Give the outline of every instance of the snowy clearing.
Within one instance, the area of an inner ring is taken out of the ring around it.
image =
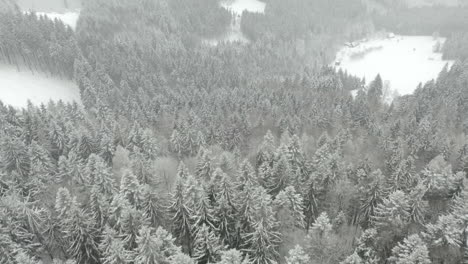
[[[17,107],[25,107],[27,104],[28,98],[33,104],[38,105],[42,103],[46,103],[52,100],[56,101],[61,99],[65,102],[80,102],[80,96],[78,86],[71,81],[48,76],[42,73],[32,73],[29,71],[23,70],[19,72],[17,70],[14,66],[6,65],[0,65],[0,99],[3,103]]]

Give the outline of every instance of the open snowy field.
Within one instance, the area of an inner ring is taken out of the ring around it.
[[[242,12],[247,11],[253,13],[264,13],[266,3],[256,0],[229,0],[220,2],[221,7],[233,13],[233,18],[230,26],[228,30],[222,35],[212,39],[206,39],[204,42],[209,45],[214,46],[221,42],[235,42],[246,43],[249,41],[244,35],[241,30],[241,26]]]
[[[256,13],[264,13],[266,3],[256,0],[232,0],[230,1],[225,1],[221,2],[221,6],[237,15],[241,15],[243,12],[245,10],[249,12]]]
[[[74,31],[76,28],[77,22],[79,18],[80,14],[80,11],[68,11],[63,13],[51,12],[36,12],[37,17],[38,16],[45,16],[53,20],[57,19],[62,21],[64,24],[70,26]],[[25,11],[25,13],[29,13],[31,11]]]
[[[74,30],[75,30],[80,13],[79,11],[69,11],[71,12],[60,13],[50,12],[52,13],[38,12],[37,13],[38,16],[43,15],[53,20],[57,19],[62,21],[64,24],[69,26]]]
[[[335,65],[345,71],[360,78],[365,77],[367,84],[374,80],[377,74],[380,74],[383,80],[389,84],[391,89],[402,95],[410,94],[416,89],[418,84],[426,82],[436,78],[446,64],[452,65],[453,61],[446,61],[442,59],[442,54],[437,51],[445,42],[445,38],[434,38],[430,36],[395,36],[391,38],[375,39],[362,42],[355,46],[345,47],[338,52]]]
[[[65,102],[70,102],[75,101],[80,102],[80,96],[78,87],[70,80],[60,79],[47,76],[41,73],[33,73],[23,70],[19,72],[17,70],[14,66],[6,65],[0,65],[0,99],[3,103],[17,107],[26,107],[28,99],[34,104],[38,105],[42,103],[46,103],[50,100],[62,100]]]

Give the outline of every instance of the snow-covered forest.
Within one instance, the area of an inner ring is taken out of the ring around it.
[[[53,101],[16,108],[0,101],[0,264],[397,264],[455,264],[468,262],[468,6],[450,1],[450,5],[417,5],[411,1],[383,0],[265,0],[265,13],[242,13],[241,30],[249,42],[227,42],[208,46],[204,40],[222,35],[231,25],[233,14],[223,8],[218,0],[83,0],[76,29],[32,12],[25,13],[13,0],[0,0],[0,64],[75,82],[82,102]],[[419,85],[413,93],[395,98],[390,104],[383,100],[384,84],[379,74],[370,83],[330,66],[343,43],[357,40],[381,30],[410,35],[437,35],[448,39],[441,51],[446,59],[455,61],[451,67],[444,67],[436,79]]]

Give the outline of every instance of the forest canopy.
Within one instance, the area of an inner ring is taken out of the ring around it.
[[[267,0],[265,14],[243,13],[241,27],[249,43],[221,43],[216,46],[203,45],[203,38],[218,35],[230,26],[232,15],[213,0],[84,0],[76,31],[60,22],[34,13],[24,14],[17,8],[0,10],[0,62],[72,80],[79,86],[82,104],[58,101],[17,109],[0,102],[0,263],[109,264],[207,264],[254,264],[459,263],[468,261],[467,235],[468,219],[468,65],[466,49],[468,27],[465,8],[389,8],[386,13],[373,12],[361,1],[293,0],[289,1]],[[432,34],[436,30],[448,38],[443,54],[456,63],[442,70],[437,79],[420,85],[413,94],[399,97],[389,104],[383,100],[384,84],[379,74],[366,88],[363,80],[328,66],[341,42],[363,38],[381,27],[402,34]]]

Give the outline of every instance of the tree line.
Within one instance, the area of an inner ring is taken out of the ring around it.
[[[323,65],[324,58],[303,56],[298,40],[288,40],[268,22],[269,31],[248,45],[233,43],[207,48],[196,39],[209,25],[208,18],[198,18],[188,24],[186,18],[202,16],[201,9],[176,8],[175,2],[160,0],[119,1],[99,0],[86,2],[76,31],[64,31],[77,48],[70,73],[79,86],[83,104],[57,102],[17,109],[0,104],[0,263],[169,263],[269,264],[274,263],[302,264],[311,263],[460,263],[466,260],[467,195],[466,178],[468,171],[468,118],[463,114],[468,112],[468,65],[459,59],[451,68],[444,68],[437,79],[419,86],[414,94],[397,98],[389,105],[383,102],[383,83],[379,75],[367,88],[362,80]],[[301,37],[322,27],[322,38],[316,39],[315,53],[332,53],[345,34],[338,28],[324,26],[343,24],[342,17],[357,18],[351,24],[359,28],[363,20],[357,14],[360,8],[347,10],[338,7],[349,2],[339,1],[335,10],[322,17],[324,24],[297,31]],[[266,19],[279,26],[282,17],[269,16],[269,10],[282,4],[267,2]],[[10,20],[41,20],[33,15],[16,15]],[[309,7],[308,1],[296,1],[291,7]],[[184,0],[189,5],[197,6],[195,1]],[[354,99],[351,90],[359,90]]]

